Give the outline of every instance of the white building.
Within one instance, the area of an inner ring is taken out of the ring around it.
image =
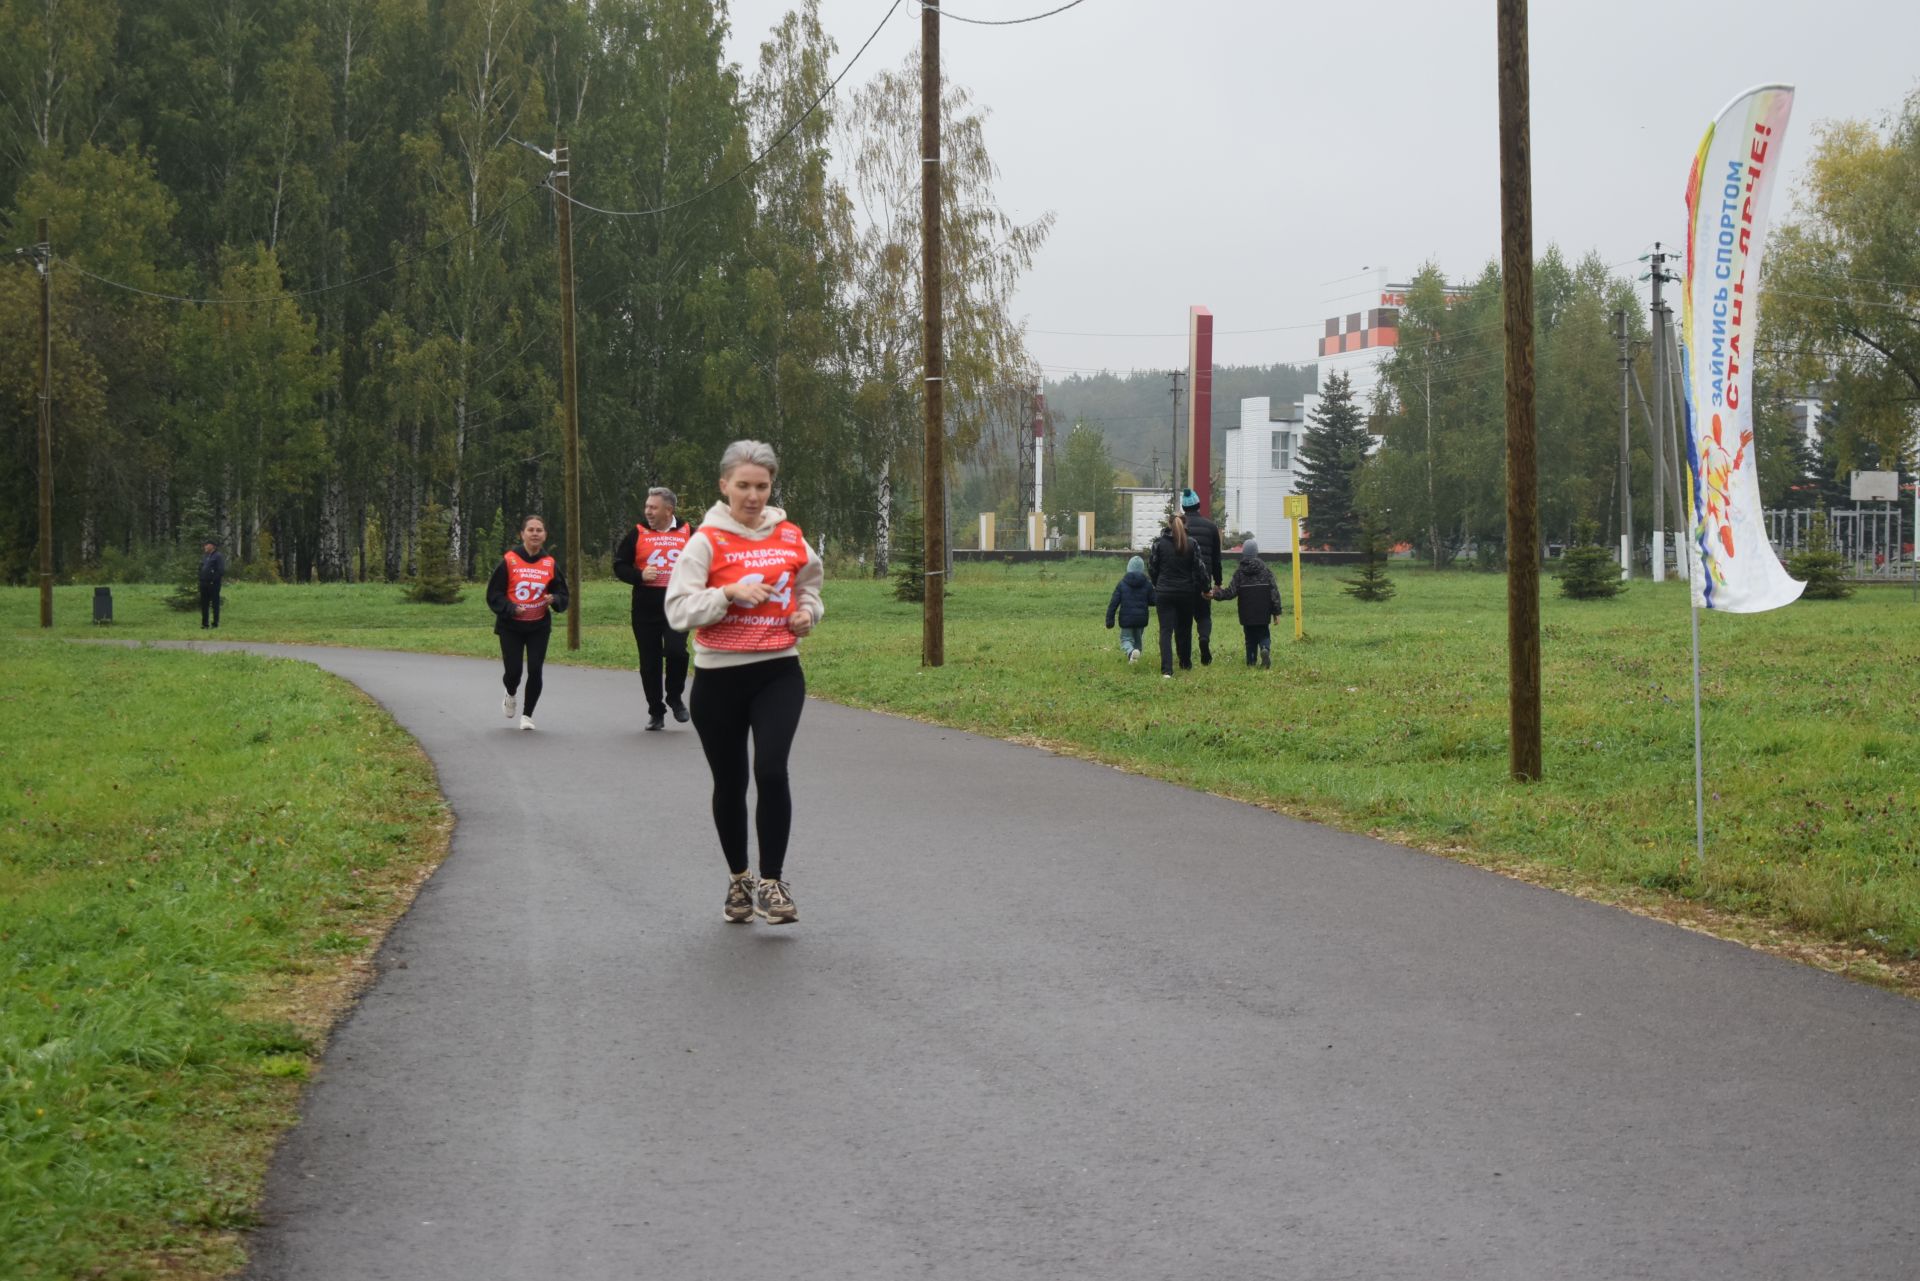
[[[1251,533],[1269,553],[1289,546],[1290,529],[1283,510],[1283,498],[1298,491],[1298,454],[1306,428],[1306,419],[1318,397],[1309,395],[1303,402],[1273,407],[1269,396],[1242,399],[1239,426],[1227,429],[1223,452],[1226,516],[1226,533]]]
[[[1172,491],[1153,488],[1117,487],[1115,492],[1129,503],[1130,546],[1142,552],[1150,546],[1166,522],[1168,510],[1174,496]]]

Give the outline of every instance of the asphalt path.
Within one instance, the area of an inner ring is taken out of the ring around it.
[[[690,725],[648,735],[636,675],[551,667],[535,734],[507,727],[495,664],[427,655],[246,646],[318,663],[378,698],[430,753],[457,818],[451,854],[379,954],[380,978],[336,1034],[299,1125],[278,1153],[248,1276],[258,1281],[596,1278],[1173,1278],[1911,1278],[1920,1273],[1920,1005],[1743,948],[1418,853],[1045,752],[810,701],[795,749],[796,823],[789,869],[802,920],[792,928],[721,923],[724,871],[707,815],[708,775]]]

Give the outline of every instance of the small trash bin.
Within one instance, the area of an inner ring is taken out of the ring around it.
[[[111,624],[113,620],[113,606],[110,587],[102,585],[95,587],[92,619],[95,624]]]

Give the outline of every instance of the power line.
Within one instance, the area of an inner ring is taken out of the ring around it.
[[[59,260],[69,270],[103,285],[134,294],[168,301],[210,305],[251,305],[284,300],[298,300],[352,287],[389,274],[459,241],[477,234],[509,211],[532,197],[539,187],[533,187],[500,206],[480,222],[381,269],[332,284],[305,290],[243,297],[196,297],[146,289],[97,274],[64,257]]]
[[[558,197],[566,200],[575,207],[608,217],[631,218],[658,216],[693,204],[733,184],[755,168],[769,155],[786,141],[831,95],[876,38],[904,0],[894,0],[887,12],[853,56],[816,99],[787,125],[765,148],[732,174],[695,195],[655,208],[632,210],[612,210],[599,207],[553,189],[550,182],[544,185]]]
[[[996,20],[969,18],[955,14],[939,5],[926,5],[923,0],[922,8],[936,8],[944,19],[971,25],[1002,26],[1019,25],[1039,21],[1066,11],[1084,2],[1084,0],[1071,0],[1053,9],[1027,17],[1012,19]]]

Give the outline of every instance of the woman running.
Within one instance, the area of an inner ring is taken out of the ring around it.
[[[757,916],[773,925],[796,922],[798,912],[783,874],[792,814],[787,761],[804,703],[805,683],[797,653],[799,639],[810,633],[823,615],[820,591],[825,575],[818,555],[770,497],[779,462],[770,445],[742,439],[728,446],[719,466],[722,501],[712,505],[676,563],[668,583],[665,606],[669,626],[693,633],[695,678],[689,710],[713,776],[712,813],[730,874],[722,914],[727,922],[746,922]],[[747,805],[750,736],[753,748],[751,776],[759,797],[754,817],[760,858],[758,883],[748,868]]]
[[[555,555],[543,549],[548,534],[542,517],[530,514],[522,522],[519,546],[507,550],[487,584],[487,603],[496,616],[495,634],[499,637],[503,662],[504,712],[509,721],[516,715],[516,695],[521,684],[524,658],[526,693],[519,710],[519,729],[530,732],[536,728],[532,715],[543,688],[542,670],[552,628],[552,614],[568,609],[569,597],[565,579]]]

